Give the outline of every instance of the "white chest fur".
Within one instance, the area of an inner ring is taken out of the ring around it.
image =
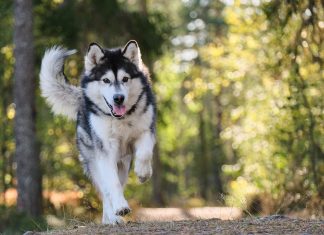
[[[95,134],[99,137],[103,144],[104,148],[109,149],[112,145],[116,146],[118,143],[118,148],[122,155],[126,154],[126,149],[130,142],[136,141],[141,135],[144,132],[150,131],[150,128],[153,121],[153,107],[150,105],[145,113],[134,113],[130,116],[128,116],[124,119],[119,120],[111,117],[105,116],[100,116],[93,114],[90,115],[90,124]]]

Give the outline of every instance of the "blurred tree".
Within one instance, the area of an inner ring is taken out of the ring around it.
[[[33,9],[32,0],[15,0],[14,5],[14,55],[15,59],[14,80],[15,124],[15,140],[16,144],[15,157],[17,164],[17,189],[18,193],[17,206],[19,210],[33,216],[40,216],[42,212],[42,193],[41,174],[39,154],[39,150],[37,144],[35,128],[35,80],[33,34]]]

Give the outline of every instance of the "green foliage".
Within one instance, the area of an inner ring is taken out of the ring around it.
[[[185,172],[175,171],[179,175],[190,175],[190,184],[199,189],[199,195],[216,202],[221,196],[214,195],[212,191],[222,192],[215,183],[227,182],[225,190],[228,194],[226,204],[239,206],[247,209],[255,195],[264,193],[271,196],[264,197],[263,207],[271,206],[270,212],[284,212],[308,207],[311,201],[317,201],[323,191],[323,114],[323,101],[322,97],[323,83],[322,47],[320,31],[323,26],[319,19],[323,12],[322,5],[317,2],[292,3],[287,5],[277,1],[261,5],[252,2],[242,3],[236,2],[219,8],[207,4],[207,9],[221,12],[226,30],[214,30],[211,26],[199,28],[189,26],[198,18],[208,22],[208,14],[200,15],[204,10],[197,6],[197,1],[189,1],[186,6],[185,14],[191,15],[186,22],[189,30],[185,36],[195,38],[203,33],[208,36],[202,41],[197,41],[188,47],[198,52],[194,63],[183,58],[175,63],[179,66],[177,72],[169,72],[168,76],[175,73],[181,83],[179,91],[172,94],[172,112],[162,113],[163,120],[167,120],[173,113],[177,112],[177,118],[167,123],[166,127],[160,126],[160,132],[167,133],[169,127],[172,131],[170,135],[170,153],[178,152],[186,156],[195,156],[189,162],[182,160],[180,165],[184,166]],[[174,42],[181,54],[188,46],[185,40],[178,36]],[[178,123],[182,116],[190,117],[190,122]],[[215,181],[216,172],[222,170],[221,181]],[[170,155],[166,160],[168,166],[174,160]],[[307,8],[312,8],[311,16],[307,16]],[[181,177],[177,176],[175,180],[179,186]],[[181,130],[181,137],[176,135],[176,130]],[[161,155],[167,149],[162,144]],[[166,77],[159,80],[166,84]],[[173,100],[181,99],[178,105]],[[186,74],[184,79],[180,69]],[[185,136],[193,131],[193,136]],[[178,194],[182,195],[183,191],[178,190]],[[196,176],[193,180],[192,173]],[[318,214],[316,210],[312,212]]]
[[[259,10],[258,6],[245,6],[251,12],[254,8],[253,19],[250,29],[254,27],[253,32],[245,31],[240,22],[244,20],[249,22],[245,14],[238,15],[236,21],[233,20],[232,28],[238,27],[232,34],[240,33],[240,37],[247,37],[242,41],[247,42],[244,52],[253,52],[245,62],[249,64],[249,74],[244,78],[246,82],[251,82],[251,78],[258,79],[253,81],[253,87],[248,87],[240,124],[237,130],[230,128],[225,136],[233,139],[240,156],[239,162],[243,168],[243,173],[230,188],[230,193],[234,195],[248,183],[256,187],[253,192],[245,192],[252,194],[263,192],[269,193],[276,202],[272,206],[273,212],[279,211],[284,212],[290,209],[305,208],[311,199],[315,200],[323,191],[323,167],[323,129],[321,123],[323,123],[323,116],[319,110],[323,110],[323,102],[321,92],[323,85],[322,65],[321,61],[322,55],[313,52],[320,51],[322,46],[319,40],[319,22],[317,17],[324,13],[321,4],[315,4],[311,9],[316,9],[312,16],[312,23],[305,23],[305,13],[312,3],[306,4],[306,1],[300,4],[292,3],[285,6],[279,2],[272,2],[263,6],[264,14]],[[236,198],[229,198],[231,202]],[[244,6],[240,7],[244,12]]]

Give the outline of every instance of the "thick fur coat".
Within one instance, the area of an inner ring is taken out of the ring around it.
[[[60,114],[77,121],[77,143],[80,154],[80,158],[86,173],[91,179],[101,196],[103,203],[103,214],[102,223],[107,224],[122,223],[122,217],[131,211],[123,194],[123,190],[127,180],[131,161],[134,157],[134,170],[140,182],[146,181],[152,174],[152,157],[155,140],[155,118],[156,112],[154,96],[151,87],[148,73],[142,62],[140,50],[136,41],[129,41],[124,48],[112,49],[104,49],[95,43],[91,43],[85,57],[85,69],[80,86],[74,86],[69,83],[63,72],[64,58],[76,52],[74,50],[69,51],[61,47],[54,47],[46,51],[42,63],[40,74],[40,84],[42,93],[55,114]]]

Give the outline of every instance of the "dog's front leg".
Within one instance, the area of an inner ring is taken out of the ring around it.
[[[155,136],[150,131],[146,131],[148,132],[145,132],[136,140],[135,145],[135,163],[134,170],[139,179],[139,180],[142,184],[144,182],[151,177],[152,173],[152,162],[153,150],[155,142]]]
[[[117,152],[113,151],[111,148],[108,154],[104,152],[100,151],[94,160],[92,165],[93,169],[92,169],[94,180],[101,193],[103,202],[103,223],[118,223],[122,220],[117,216],[123,216],[130,212],[128,204],[124,197],[123,192],[123,188],[121,184],[118,176],[117,159]]]
[[[124,222],[121,216],[115,214],[112,206],[111,201],[108,197],[102,197],[103,207],[102,223],[105,224],[113,224],[111,225],[119,224],[123,224]]]

